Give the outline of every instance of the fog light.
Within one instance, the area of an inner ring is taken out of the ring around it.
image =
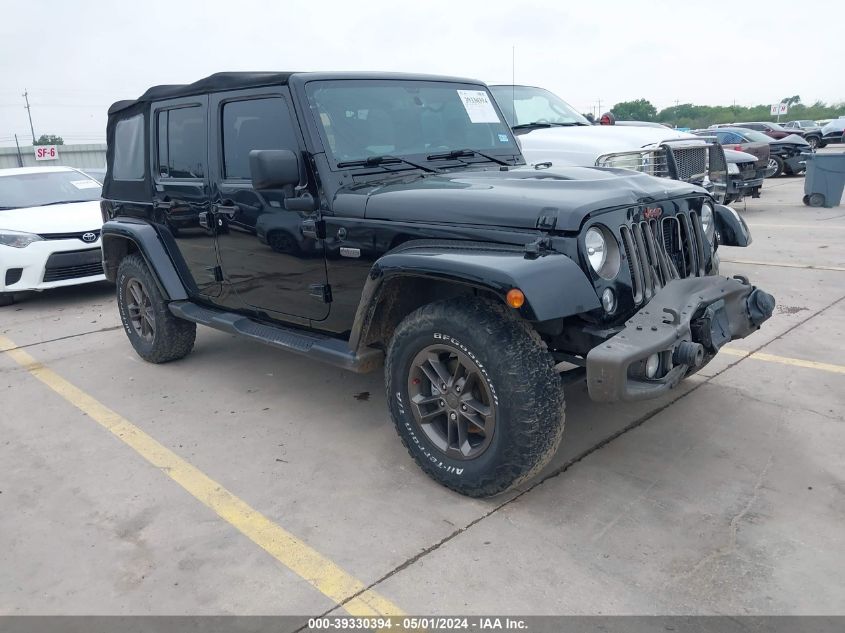
[[[647,378],[652,379],[656,377],[659,367],[660,363],[660,359],[658,354],[653,354],[649,356],[646,362],[645,372]]]
[[[605,312],[610,313],[614,312],[616,299],[613,291],[611,288],[607,288],[602,292],[601,299],[602,305]]]

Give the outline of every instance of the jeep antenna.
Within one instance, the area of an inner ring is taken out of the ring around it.
[[[515,108],[515,45],[512,45],[512,104],[512,113],[513,123],[515,126],[517,122]]]

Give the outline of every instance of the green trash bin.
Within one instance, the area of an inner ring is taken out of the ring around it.
[[[819,153],[803,154],[806,160],[806,170],[804,188],[805,194],[803,198],[804,205],[831,208],[840,204],[845,186],[845,153]]]

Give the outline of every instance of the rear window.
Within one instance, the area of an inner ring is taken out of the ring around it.
[[[140,114],[120,121],[115,125],[114,152],[114,159],[112,173],[112,177],[117,180],[140,180],[144,178],[144,158],[145,154],[144,139],[144,116]]]
[[[205,174],[207,136],[204,112],[200,105],[159,111],[157,117],[158,173],[161,178],[203,178]]]
[[[249,152],[255,149],[289,149],[296,152],[298,146],[287,105],[282,98],[273,97],[229,102],[223,106],[222,119],[223,157],[224,179],[250,179]]]

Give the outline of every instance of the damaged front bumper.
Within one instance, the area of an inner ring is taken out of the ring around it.
[[[771,295],[750,285],[747,279],[708,276],[673,280],[657,293],[650,302],[629,320],[623,330],[590,351],[586,357],[588,390],[591,398],[599,402],[642,400],[659,396],[671,389],[686,376],[699,368],[715,355],[723,345],[735,339],[743,338],[756,330],[771,316],[776,301]]]

